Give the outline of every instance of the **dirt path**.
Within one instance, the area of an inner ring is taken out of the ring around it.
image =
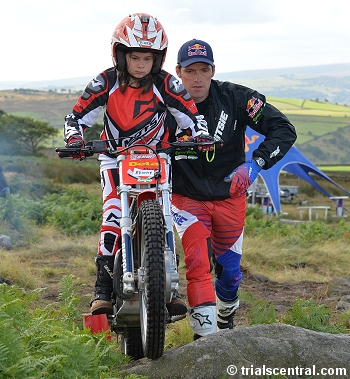
[[[294,304],[296,299],[298,298],[306,300],[311,298],[315,301],[321,300],[328,305],[332,305],[333,299],[328,298],[327,293],[327,289],[328,285],[325,283],[319,283],[308,281],[304,281],[296,283],[279,283],[268,280],[268,278],[258,275],[253,275],[246,271],[243,274],[243,278],[240,286],[241,290],[252,294],[254,298],[264,300],[274,305],[276,312],[277,318],[281,317],[286,312],[287,308]],[[247,305],[244,301],[242,301],[236,318],[236,326],[242,325],[241,326],[247,325],[246,313]]]

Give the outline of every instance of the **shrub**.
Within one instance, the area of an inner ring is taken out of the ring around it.
[[[0,198],[0,222],[6,222],[15,230],[25,235],[27,222],[33,222],[37,225],[43,225],[48,224],[59,227],[63,231],[68,234],[74,234],[78,233],[87,235],[95,233],[99,231],[101,220],[102,201],[100,196],[88,193],[76,188],[69,188],[65,190],[61,190],[56,193],[47,193],[42,199],[34,200],[28,197],[17,194],[12,194],[4,198]]]
[[[99,231],[101,220],[102,201],[100,196],[94,195],[77,189],[71,188],[59,194],[52,194],[45,197],[45,217],[48,223],[63,230],[68,234],[74,234],[78,233],[85,234],[92,234]]]

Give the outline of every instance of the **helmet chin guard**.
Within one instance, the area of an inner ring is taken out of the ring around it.
[[[139,13],[130,15],[122,20],[116,27],[112,36],[111,49],[113,63],[118,71],[126,71],[126,62],[125,55],[127,51],[152,52],[157,54],[157,64],[153,67],[152,72],[153,74],[159,73],[164,63],[168,44],[168,39],[164,30],[160,22],[153,16],[143,13]]]

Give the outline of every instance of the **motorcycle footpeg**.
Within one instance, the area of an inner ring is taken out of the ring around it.
[[[166,323],[168,324],[173,323],[177,321],[179,321],[185,318],[186,318],[186,314],[181,315],[171,316],[171,317],[168,315]]]

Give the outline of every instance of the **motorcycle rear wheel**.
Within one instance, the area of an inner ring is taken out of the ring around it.
[[[135,360],[140,359],[144,357],[142,342],[141,335],[141,327],[126,327],[122,335],[121,342],[121,347],[122,353],[131,357]]]
[[[165,244],[165,231],[163,214],[159,203],[154,200],[145,200],[140,204],[136,234],[136,242],[138,246],[138,257],[140,277],[139,288],[140,316],[142,344],[145,357],[152,359],[156,359],[162,356],[164,351],[165,334],[166,326],[166,298],[165,293],[166,275],[164,254]]]

